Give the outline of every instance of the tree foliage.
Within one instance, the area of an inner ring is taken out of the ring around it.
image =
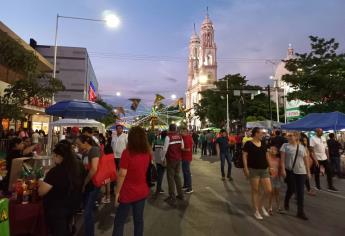
[[[102,106],[107,110],[109,111],[108,115],[102,119],[100,119],[98,120],[106,126],[106,127],[110,125],[115,123],[115,121],[119,118],[115,113],[112,105],[111,105],[107,103],[102,99],[100,97],[98,98],[97,98],[95,102]]]
[[[296,53],[296,58],[286,61],[286,68],[290,73],[283,76],[282,80],[286,82],[295,90],[288,94],[288,100],[301,100],[312,104],[313,105],[302,106],[301,109],[304,114],[307,114],[311,112],[325,112],[338,111],[345,112],[345,53],[336,53],[340,46],[333,38],[328,40],[314,36],[310,36],[311,44],[311,52],[302,54]]]
[[[226,123],[226,96],[227,92],[226,81],[228,81],[229,111],[230,122],[234,120],[239,121],[246,119],[248,121],[261,120],[270,119],[269,102],[268,96],[263,93],[257,95],[252,99],[251,94],[243,94],[242,97],[234,95],[234,90],[252,90],[261,91],[264,89],[259,86],[248,85],[247,82],[246,77],[239,74],[230,74],[215,83],[216,89],[210,89],[201,93],[202,97],[199,104],[194,104],[196,113],[195,114],[199,117],[201,121],[209,120],[212,125],[219,127],[224,127]],[[275,116],[275,107],[272,101],[272,112]]]
[[[51,99],[56,92],[64,90],[64,87],[61,81],[46,74],[41,73],[38,68],[39,60],[35,53],[24,48],[21,43],[13,39],[6,33],[0,31],[0,64],[4,66],[7,70],[7,76],[9,75],[9,71],[13,71],[21,79],[13,81],[15,78],[10,79],[14,82],[5,90],[5,94],[1,99],[1,104],[2,108],[0,112],[0,127],[2,118],[12,118],[17,119],[21,116],[19,108],[30,100],[30,98],[47,99]]]

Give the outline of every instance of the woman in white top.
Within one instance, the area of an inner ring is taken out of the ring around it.
[[[298,208],[297,217],[304,220],[308,220],[308,219],[304,212],[304,186],[306,178],[310,178],[310,169],[308,166],[308,160],[307,151],[304,146],[299,143],[300,136],[298,132],[293,132],[288,135],[288,139],[289,143],[284,144],[281,148],[281,159],[282,173],[285,178],[287,184],[287,188],[284,205],[285,206],[285,210],[289,211],[289,201],[292,195],[296,193],[297,199],[297,204]]]

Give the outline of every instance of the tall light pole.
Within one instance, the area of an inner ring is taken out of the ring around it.
[[[226,100],[227,107],[226,112],[227,110],[227,130],[228,134],[230,131],[230,127],[229,112],[229,98],[228,83],[228,78],[226,81],[226,86],[227,92],[226,96],[227,102]]]
[[[108,12],[107,11],[105,16],[104,14],[104,19],[95,19],[78,17],[70,16],[64,16],[57,14],[56,19],[55,36],[54,43],[54,47],[53,68],[53,78],[56,78],[57,64],[57,53],[58,47],[57,43],[58,35],[59,23],[59,19],[62,18],[74,20],[81,20],[86,21],[101,22],[105,23],[108,27],[113,28],[115,28],[119,26],[120,22],[119,18],[115,15]],[[52,130],[49,130],[48,136],[47,153],[50,154],[51,152],[50,148],[52,143]],[[54,102],[55,98],[53,93],[51,102],[52,104],[56,103]],[[50,116],[50,123],[54,122],[53,121],[53,116]]]
[[[274,77],[275,76],[270,76],[270,79],[274,81],[275,93],[276,100],[276,104],[277,120],[278,124],[280,122],[279,105],[279,101],[278,88],[279,90],[278,82],[278,78]]]
[[[97,22],[101,22],[105,23],[108,27],[113,28],[115,28],[119,26],[120,22],[119,18],[115,15],[113,14],[109,14],[105,15],[104,19],[95,19],[78,17],[70,16],[64,16],[57,14],[56,21],[55,35],[54,52],[54,58],[53,77],[56,78],[57,57],[57,47],[58,49],[57,41],[58,35],[59,19],[62,18],[76,20],[90,21]]]

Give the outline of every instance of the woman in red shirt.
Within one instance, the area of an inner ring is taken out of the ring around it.
[[[143,235],[144,224],[143,213],[146,199],[149,194],[149,187],[147,183],[146,177],[149,164],[152,158],[151,148],[149,144],[145,130],[140,127],[134,127],[129,130],[127,147],[123,152],[121,158],[119,175],[117,180],[116,195],[115,203],[119,203],[119,206],[116,212],[116,216],[114,222],[113,236],[123,236],[124,227],[130,208],[133,210],[134,228],[134,235],[139,236]]]

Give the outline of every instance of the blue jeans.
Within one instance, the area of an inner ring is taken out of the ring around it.
[[[190,161],[184,160],[182,160],[182,169],[184,181],[183,187],[186,187],[188,191],[192,189],[192,180],[190,168]]]
[[[114,226],[112,236],[123,236],[124,228],[130,208],[132,208],[133,213],[134,227],[134,236],[141,236],[143,235],[144,227],[144,220],[143,215],[145,203],[146,199],[145,199],[130,203],[120,203],[118,209],[116,210],[116,214],[114,222]]]
[[[212,156],[213,154],[213,144],[211,143],[207,143],[207,147],[209,155]]]
[[[227,177],[231,177],[231,170],[232,166],[231,161],[232,157],[229,152],[226,152],[222,153],[221,151],[220,155],[221,165],[221,171],[222,177],[225,177],[225,170],[224,172],[225,164],[225,160],[227,161],[228,167]]]
[[[158,192],[162,190],[162,182],[164,175],[165,171],[165,167],[164,166],[160,164],[156,164],[157,172],[157,186],[156,191]]]
[[[84,213],[84,225],[85,231],[84,235],[87,236],[94,236],[94,227],[95,222],[94,217],[94,212],[95,202],[100,191],[100,189],[98,188],[94,188],[94,189],[88,192],[85,192]]]

